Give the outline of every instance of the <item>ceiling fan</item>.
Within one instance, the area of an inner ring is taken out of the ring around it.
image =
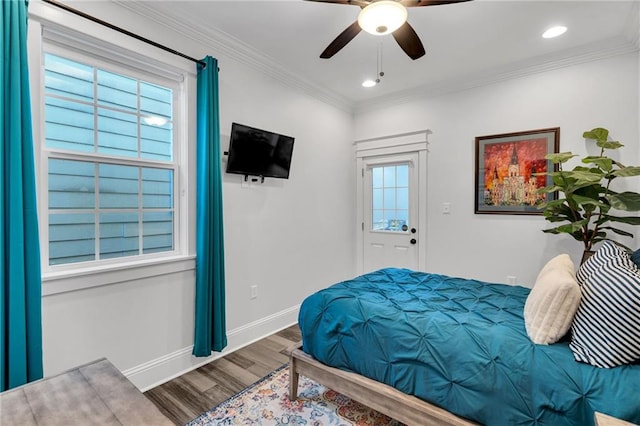
[[[306,0],[309,1],[359,6],[361,10],[357,21],[353,23],[334,39],[321,54],[320,58],[328,59],[333,56],[363,30],[375,35],[383,35],[391,33],[398,44],[409,57],[414,60],[420,58],[425,54],[425,50],[416,32],[407,21],[407,7],[432,6],[466,2],[472,0]]]

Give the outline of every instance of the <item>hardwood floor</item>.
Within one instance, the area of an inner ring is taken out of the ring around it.
[[[144,393],[157,407],[177,425],[183,425],[247,387],[254,383],[275,369],[288,362],[288,355],[285,351],[302,339],[299,328],[296,324],[192,371],[148,391]]]

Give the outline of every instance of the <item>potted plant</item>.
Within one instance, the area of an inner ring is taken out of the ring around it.
[[[558,199],[546,203],[543,207],[544,218],[556,226],[542,231],[546,233],[557,234],[566,233],[584,244],[583,262],[592,253],[594,244],[604,240],[609,240],[610,233],[633,238],[632,233],[616,227],[617,224],[640,225],[640,216],[617,216],[616,211],[632,212],[640,211],[640,194],[631,191],[617,192],[612,188],[612,182],[616,179],[640,175],[640,166],[626,166],[605,155],[605,150],[615,150],[624,146],[618,141],[609,141],[609,131],[604,128],[595,128],[582,134],[586,140],[593,140],[600,149],[600,156],[586,156],[581,160],[582,164],[575,167],[571,170],[564,170],[563,165],[576,155],[570,152],[548,154],[546,158],[557,165],[557,169],[543,174],[552,177],[553,185],[539,189],[540,193],[560,192]],[[618,241],[611,241],[628,250],[630,249]]]

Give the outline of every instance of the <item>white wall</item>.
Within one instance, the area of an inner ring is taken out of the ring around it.
[[[269,78],[227,61],[222,66],[221,92],[223,145],[228,146],[228,136],[232,121],[295,136],[290,180],[266,179],[264,184],[252,183],[248,189],[241,186],[242,175],[225,175],[225,235],[229,302],[227,312],[228,325],[230,329],[246,324],[247,320],[257,320],[298,303],[313,289],[318,289],[341,278],[354,274],[354,231],[352,226],[355,206],[354,160],[351,143],[351,115],[276,85]],[[258,285],[258,299],[249,301],[249,285]]]
[[[489,215],[474,215],[474,137],[479,136],[552,127],[561,127],[561,150],[585,155],[586,149],[582,131],[597,127],[607,127],[611,132],[611,137],[625,144],[621,151],[621,161],[635,166],[639,157],[638,54],[635,53],[520,78],[452,94],[416,100],[404,104],[357,114],[355,118],[356,140],[428,128],[432,130],[428,163],[428,194],[427,267],[428,271],[505,283],[508,276],[516,276],[519,284],[531,286],[543,264],[557,253],[568,252],[577,264],[582,251],[581,244],[567,236],[547,235],[540,231],[548,225],[541,216]],[[441,212],[444,201],[451,203],[451,214],[444,216]],[[640,242],[636,241],[627,244],[640,247]],[[634,190],[640,190],[637,179]]]
[[[77,2],[73,6],[194,57],[218,56],[220,68],[220,114],[223,149],[227,148],[232,120],[296,137],[289,180],[267,179],[264,184],[242,189],[239,175],[224,176],[224,203],[226,262],[226,304],[229,351],[296,322],[298,305],[305,296],[335,281],[354,276],[354,185],[351,114],[315,99],[239,61],[220,55],[206,47],[108,2]],[[45,375],[49,375],[106,356],[139,387],[145,389],[204,361],[190,356],[193,334],[194,270],[180,272],[57,294],[43,296],[43,334]],[[31,2],[32,21],[49,19],[60,24],[95,30],[95,25],[39,2]],[[133,50],[142,48],[140,43],[115,34],[106,34],[101,37]],[[258,298],[250,301],[249,285],[258,285]]]

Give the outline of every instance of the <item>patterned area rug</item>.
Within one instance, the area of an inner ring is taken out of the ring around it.
[[[287,364],[236,395],[190,422],[187,426],[222,425],[253,425],[270,426],[295,425],[318,426],[335,425],[354,426],[402,426],[402,424],[351,399],[300,375],[298,401],[290,401],[288,397],[289,375]]]

